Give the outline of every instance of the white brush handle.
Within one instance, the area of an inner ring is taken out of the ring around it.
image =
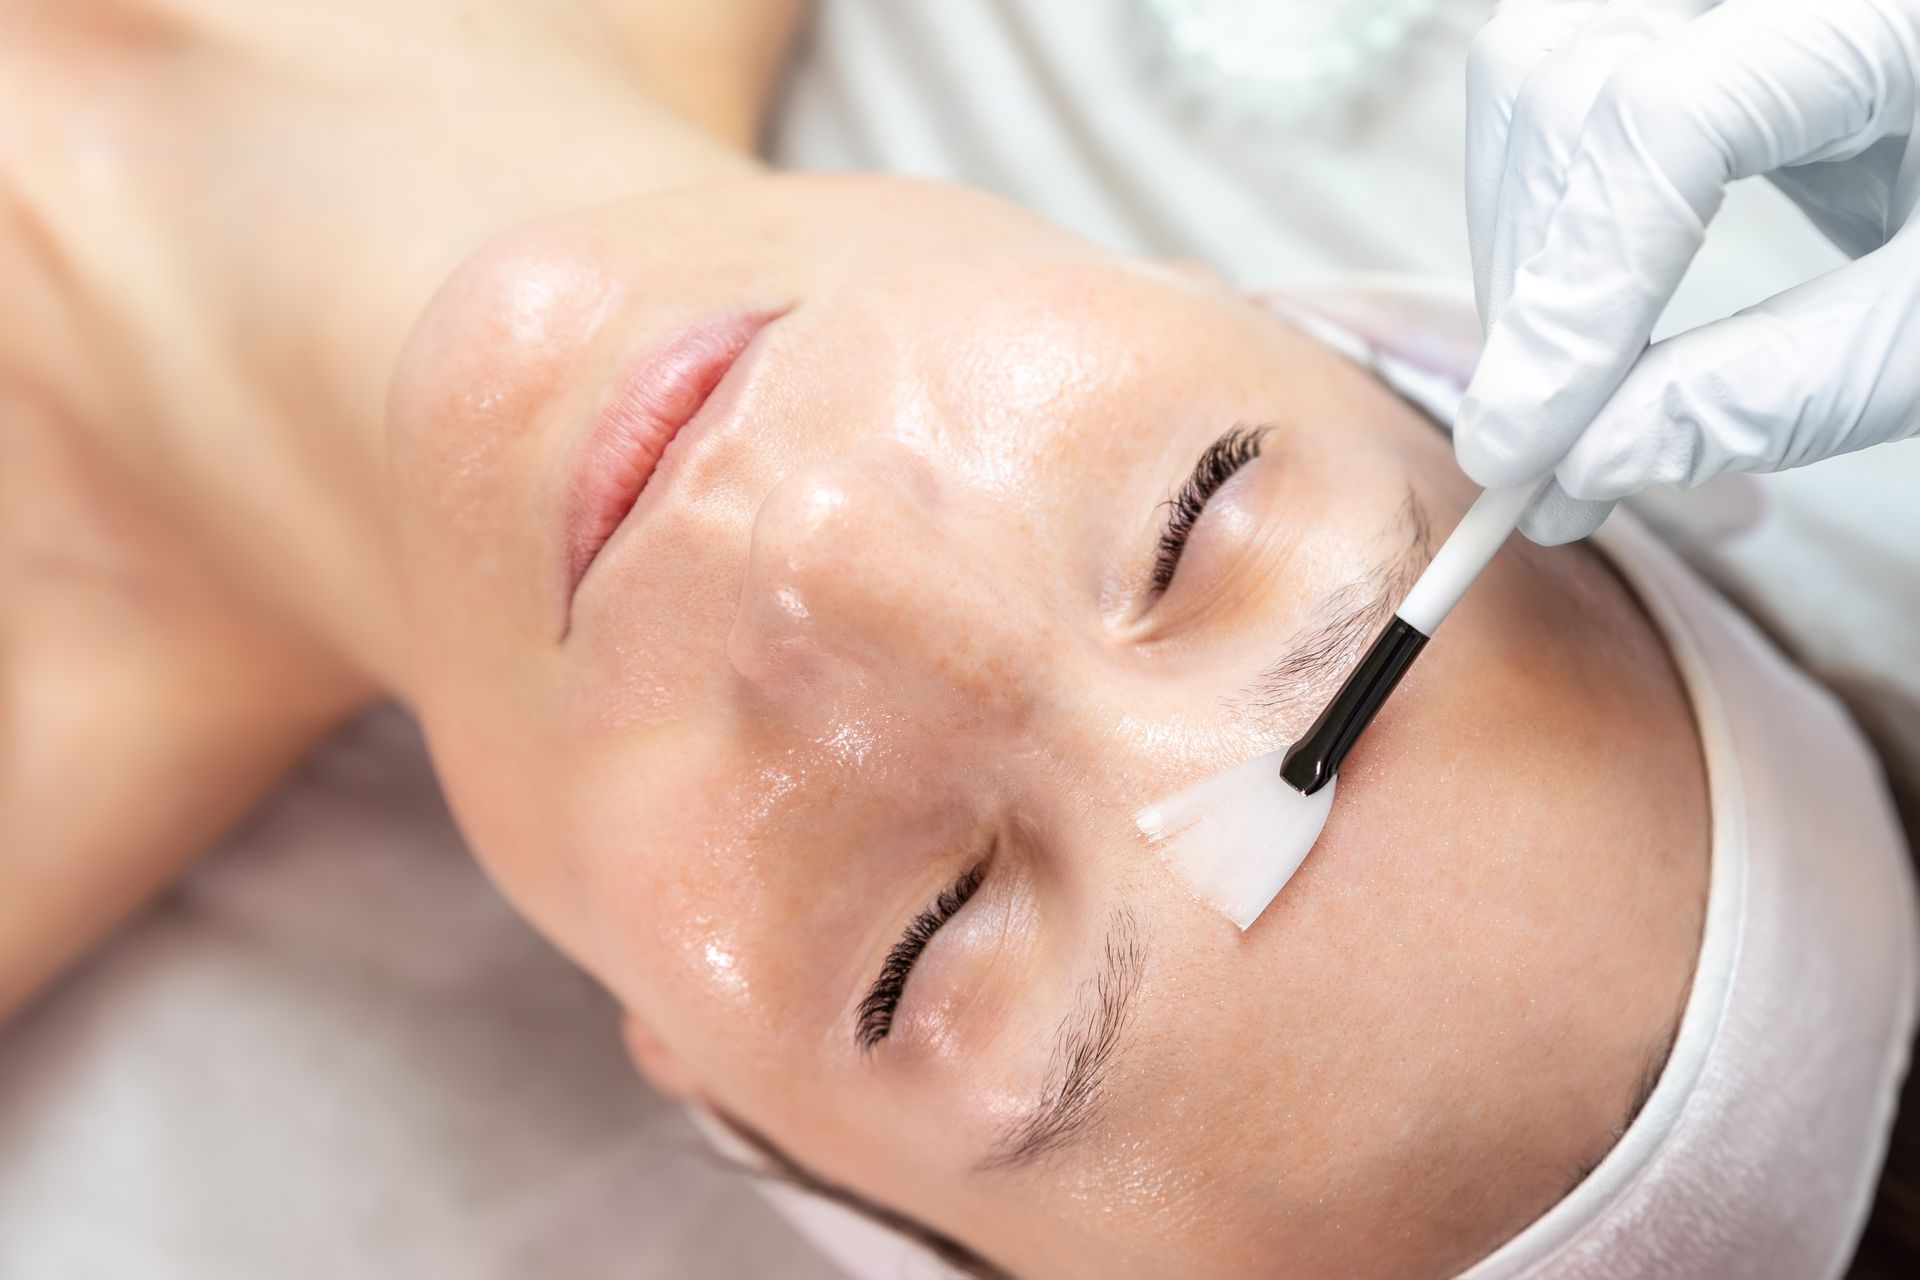
[[[1429,638],[1517,526],[1527,508],[1551,480],[1551,475],[1534,482],[1508,488],[1484,490],[1447,538],[1397,610],[1399,617]]]

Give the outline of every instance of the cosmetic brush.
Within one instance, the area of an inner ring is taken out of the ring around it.
[[[1545,487],[1545,481],[1482,492],[1435,554],[1369,648],[1306,733],[1290,746],[1229,767],[1135,813],[1136,826],[1157,845],[1201,900],[1225,914],[1243,931],[1251,925],[1292,875],[1317,840],[1331,810],[1340,765],[1433,634],[1515,528],[1528,506]]]

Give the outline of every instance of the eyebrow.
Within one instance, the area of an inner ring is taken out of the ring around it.
[[[1005,1172],[1030,1167],[1088,1134],[1110,1099],[1106,1084],[1116,1063],[1128,1045],[1145,959],[1144,939],[1131,913],[1121,910],[1114,915],[1108,929],[1100,970],[1081,984],[1073,1006],[1057,1026],[1044,1083],[1032,1105],[1006,1125],[990,1150],[975,1166],[979,1172]]]
[[[1300,725],[1319,712],[1337,680],[1342,679],[1379,632],[1431,559],[1435,550],[1430,516],[1410,485],[1394,519],[1394,532],[1401,542],[1362,578],[1334,590],[1321,601],[1309,622],[1286,641],[1281,657],[1264,669],[1231,701],[1236,708],[1266,724]]]

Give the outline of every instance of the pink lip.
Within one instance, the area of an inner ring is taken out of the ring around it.
[[[696,418],[755,335],[776,313],[735,311],[701,321],[645,355],[627,371],[609,402],[601,409],[573,464],[565,521],[565,566],[568,609],[585,573],[635,505],[670,443]]]

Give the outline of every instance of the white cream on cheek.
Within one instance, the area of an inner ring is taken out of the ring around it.
[[[1316,842],[1331,810],[1337,778],[1307,797],[1280,780],[1279,770],[1283,752],[1275,751],[1211,775],[1135,813],[1136,827],[1157,846],[1167,864],[1182,877],[1197,899],[1225,915],[1243,931],[1248,928],[1291,877]]]

